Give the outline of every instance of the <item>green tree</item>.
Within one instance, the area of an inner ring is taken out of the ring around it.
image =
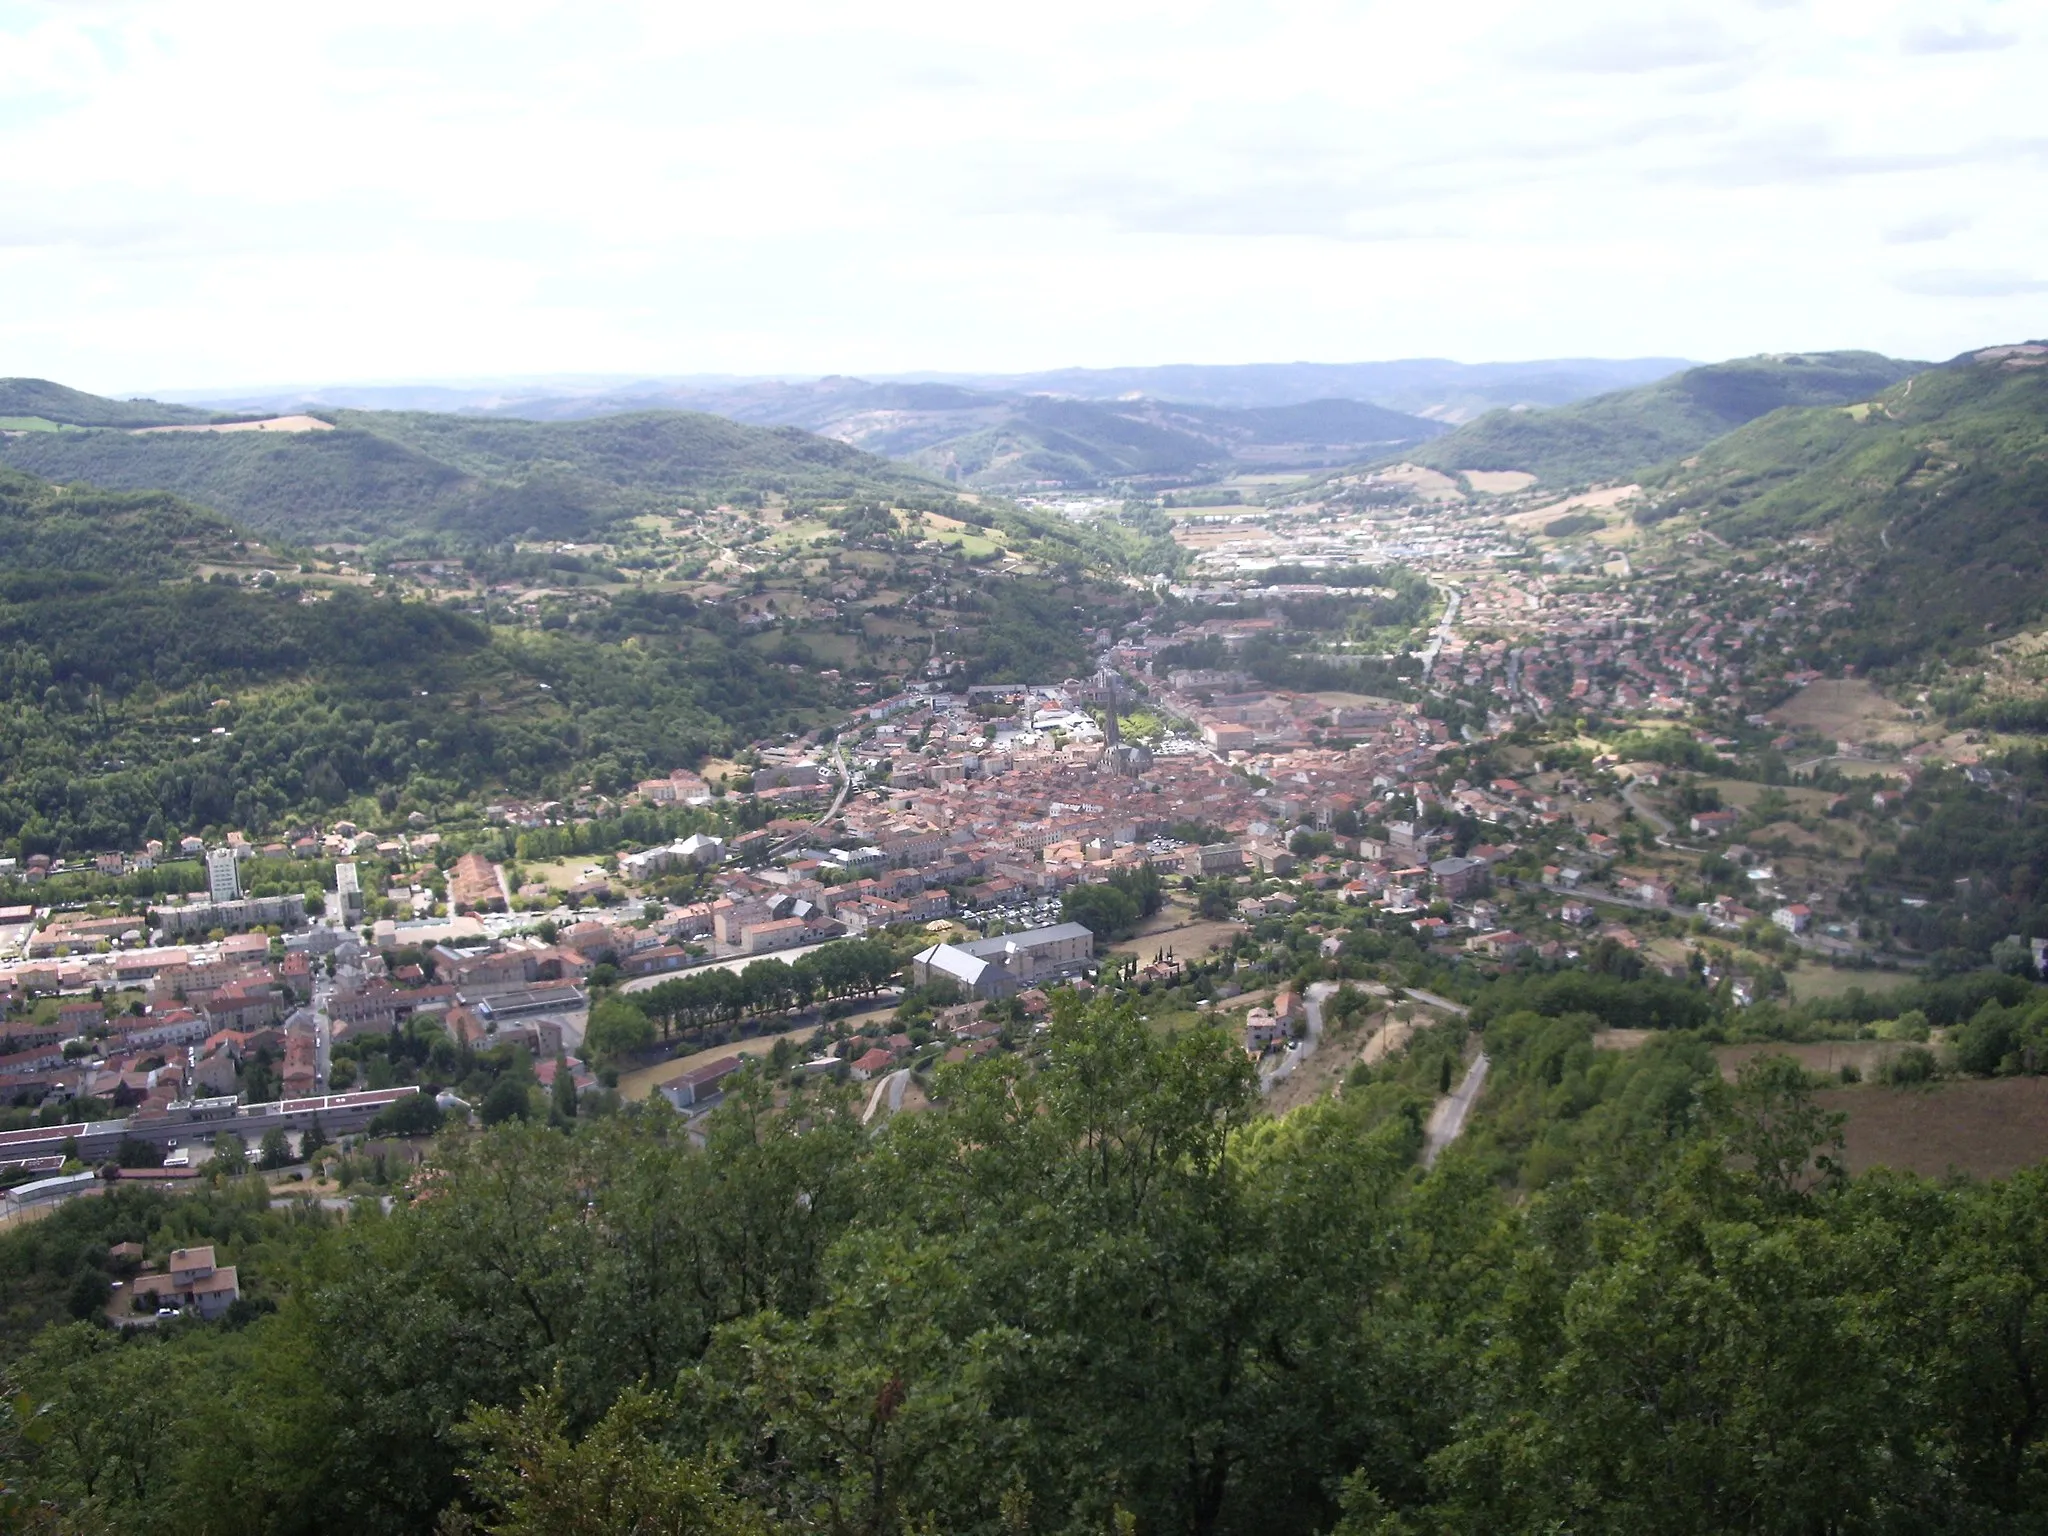
[[[594,1060],[611,1063],[652,1046],[655,1039],[655,1026],[640,1008],[624,997],[611,996],[600,999],[591,1009],[584,1039],[584,1047]]]
[[[271,1170],[287,1166],[295,1159],[287,1132],[277,1127],[265,1132],[259,1146],[258,1165],[260,1169]]]
[[[530,1098],[527,1081],[518,1076],[508,1074],[499,1077],[486,1094],[479,1109],[480,1118],[486,1126],[497,1125],[512,1119],[525,1120],[530,1112]]]

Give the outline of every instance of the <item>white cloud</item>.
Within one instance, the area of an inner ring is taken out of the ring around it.
[[[1217,3],[835,6],[811,0],[764,8],[478,0],[278,8],[241,0],[121,0],[85,6],[0,1],[0,285],[0,372],[39,372],[101,389],[544,372],[841,371],[1390,355],[1730,354],[1851,343],[1930,357],[2038,327],[2036,289],[1978,285],[1964,322],[1934,273],[1900,277],[1870,260],[1884,246],[1942,240],[1943,272],[2030,282],[2010,253],[2044,247],[2048,145],[2031,104],[2043,49],[2000,19],[2012,8],[1870,0],[1724,8],[1616,0],[1422,7],[1393,0],[1313,0],[1269,11]]]

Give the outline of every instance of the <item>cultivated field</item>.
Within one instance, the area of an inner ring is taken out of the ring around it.
[[[1824,1108],[1845,1112],[1846,1161],[1853,1172],[1880,1166],[1940,1178],[1956,1171],[1986,1178],[2004,1176],[2048,1158],[2048,1079],[2031,1077],[1947,1082],[1920,1089],[1896,1089],[1870,1084],[1823,1092],[1815,1097]]]
[[[1473,490],[1481,494],[1511,494],[1526,489],[1535,483],[1537,477],[1530,472],[1509,470],[1505,471],[1465,471],[1463,477]]]
[[[335,430],[333,424],[307,415],[292,415],[262,420],[215,424],[161,426],[133,429],[135,436],[162,433],[219,433],[257,431],[292,433]]]

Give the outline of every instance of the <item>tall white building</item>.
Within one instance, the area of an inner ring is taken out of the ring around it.
[[[239,899],[242,893],[239,876],[239,865],[231,849],[223,847],[209,851],[206,856],[209,896],[210,902],[221,903]]]
[[[364,905],[357,866],[353,861],[338,861],[335,867],[338,914],[344,922],[351,924],[362,920]]]

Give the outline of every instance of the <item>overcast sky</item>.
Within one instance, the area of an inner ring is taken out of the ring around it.
[[[98,391],[541,374],[968,370],[1178,362],[1735,354],[1846,345],[1938,359],[1980,343],[2048,334],[2048,9],[2035,0],[1726,0],[1660,7],[1654,0],[1272,5],[1035,0],[1031,5],[350,0],[345,5],[0,1],[0,374],[45,375]]]

